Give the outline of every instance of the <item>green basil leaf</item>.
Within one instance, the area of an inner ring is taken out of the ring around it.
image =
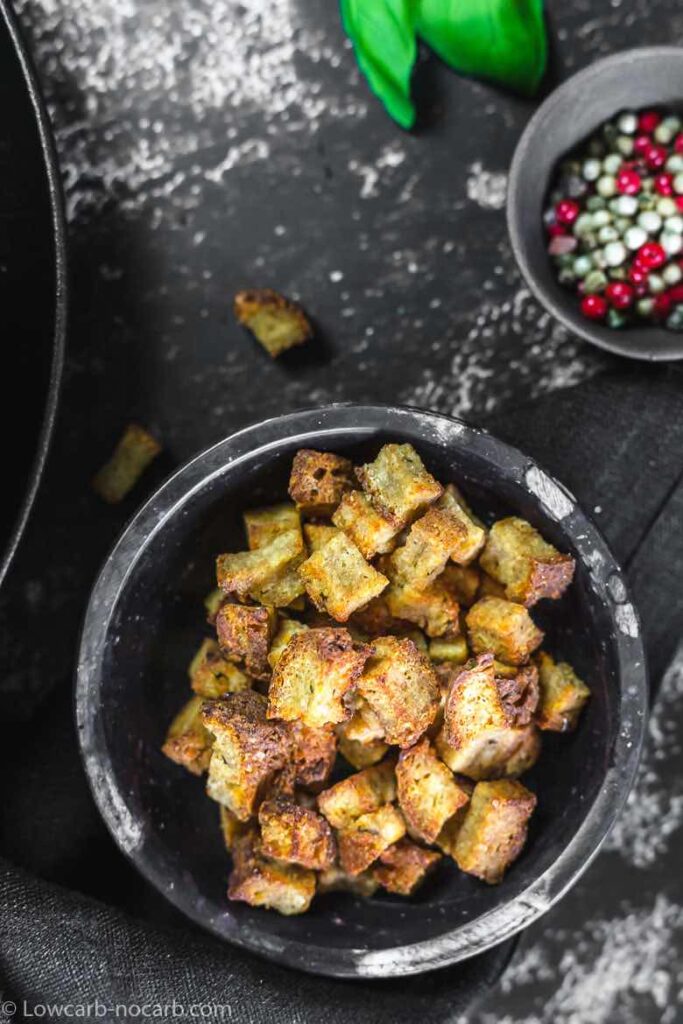
[[[415,109],[410,97],[410,81],[417,50],[416,36],[413,25],[412,0],[341,0],[341,10],[344,26],[353,43],[358,63],[372,90],[380,99],[391,116],[404,128],[411,128],[415,120]]]
[[[543,0],[416,0],[415,26],[418,34],[445,62],[461,73],[489,79],[530,95],[536,90],[545,71],[547,56],[547,43],[543,15]]]

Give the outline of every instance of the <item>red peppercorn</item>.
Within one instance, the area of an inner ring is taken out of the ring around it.
[[[607,302],[602,296],[594,294],[584,295],[584,297],[581,302],[581,311],[583,315],[589,319],[596,320],[602,320],[606,316],[608,308]]]
[[[646,283],[648,275],[648,271],[642,263],[635,259],[628,272],[629,279],[633,285],[638,286]]]
[[[667,173],[663,173],[656,176],[654,180],[654,188],[660,195],[667,196],[671,196],[673,192],[673,176]]]
[[[641,190],[641,178],[637,172],[628,168],[622,168],[618,173],[616,180],[616,186],[618,191],[623,194],[630,195],[635,195]]]
[[[548,234],[551,238],[563,235],[565,232],[564,226],[559,224],[552,224],[546,225],[546,229]]]
[[[655,242],[646,242],[637,251],[637,259],[638,263],[649,269],[654,269],[660,267],[667,259],[665,251],[662,246]]]
[[[580,211],[579,204],[569,199],[559,201],[555,207],[555,215],[558,223],[564,225],[572,225],[578,216]]]
[[[674,151],[679,154],[683,154],[683,133],[679,133],[674,141]]]
[[[634,140],[634,152],[639,155],[644,155],[653,142],[648,135],[639,135]]]
[[[627,283],[620,281],[614,281],[609,284],[606,289],[606,297],[611,305],[616,309],[621,310],[626,309],[632,304],[634,297],[634,289]]]
[[[661,168],[666,162],[668,155],[667,149],[663,146],[652,144],[647,150],[645,154],[645,158],[650,168],[655,169]]]
[[[668,289],[666,293],[669,297],[673,305],[674,304],[683,303],[683,284],[678,284]]]
[[[652,134],[661,121],[661,115],[655,111],[646,111],[641,114],[638,120],[638,131],[644,134]]]
[[[663,292],[654,298],[653,311],[655,317],[664,319],[669,314],[672,304],[672,300],[668,292]]]
[[[675,197],[675,202],[677,207],[679,211],[683,212],[683,196],[680,195]]]

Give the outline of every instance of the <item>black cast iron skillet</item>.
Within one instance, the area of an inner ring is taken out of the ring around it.
[[[3,101],[0,116],[0,337],[3,343],[0,376],[0,436],[2,440],[2,464],[0,514],[0,584],[4,578],[21,539],[40,481],[54,425],[63,361],[66,312],[66,278],[65,233],[60,181],[49,122],[17,23],[7,2],[0,0],[0,95]]]

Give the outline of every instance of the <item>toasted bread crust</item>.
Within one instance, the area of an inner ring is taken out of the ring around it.
[[[345,492],[353,485],[353,467],[351,461],[333,452],[322,452],[309,449],[299,449],[293,460],[288,492],[298,508],[307,515],[325,517],[332,514]]]
[[[210,761],[213,737],[203,724],[201,717],[203,702],[201,697],[195,696],[188,701],[172,721],[161,751],[171,760],[189,770],[192,774],[201,775],[207,770]]]
[[[299,574],[311,601],[319,611],[325,612],[338,622],[346,622],[353,613],[379,595],[388,584],[388,580],[365,560],[358,549],[343,532],[339,531],[325,546],[313,553],[299,568]]]
[[[272,908],[285,915],[304,913],[309,907],[316,890],[316,877],[313,871],[296,865],[277,862],[264,855],[257,834],[254,830],[242,836],[236,841],[233,851],[233,869],[229,878],[228,899],[242,901],[254,906]]]
[[[399,530],[409,524],[417,515],[440,497],[444,488],[428,473],[415,449],[409,444],[387,444],[382,448],[374,461],[356,470],[357,477],[375,509]]]
[[[379,858],[384,851],[405,836],[405,822],[400,812],[391,804],[385,804],[376,810],[358,817],[349,825],[338,832],[339,861],[343,870],[353,876],[364,871]]]
[[[396,781],[393,763],[387,761],[358,772],[337,783],[320,794],[317,799],[318,806],[321,812],[335,829],[342,829],[348,826],[359,817],[377,810],[383,805],[392,802],[396,797]]]
[[[264,801],[259,808],[258,817],[261,833],[263,852],[269,857],[315,870],[326,870],[334,864],[336,856],[336,843],[331,829],[325,818],[313,810],[299,805],[295,800],[282,796]]]
[[[469,645],[475,654],[492,651],[496,658],[508,664],[521,665],[526,663],[533,652],[542,642],[544,634],[534,623],[526,609],[519,604],[493,597],[486,597],[478,601],[469,609],[466,618]]]
[[[375,509],[366,495],[359,491],[353,490],[345,493],[332,517],[334,525],[345,532],[361,552],[364,558],[370,560],[379,554],[387,553],[393,550],[399,530],[394,524]]]
[[[386,849],[379,857],[379,861],[373,870],[375,878],[386,891],[407,896],[413,894],[424,881],[429,873],[441,859],[441,855],[435,851],[426,849],[404,838]]]
[[[202,642],[189,667],[189,674],[193,691],[203,698],[216,698],[228,693],[241,691],[250,688],[251,680],[231,661],[224,656],[215,640],[208,638]]]
[[[302,344],[311,338],[313,333],[311,324],[303,310],[300,306],[272,289],[251,289],[239,291],[235,297],[233,307],[234,314],[239,323],[248,329],[271,357],[275,358],[291,347]]]
[[[268,679],[270,675],[270,667],[268,663],[268,651],[275,627],[276,618],[273,610],[265,607],[248,606],[229,603],[220,608],[216,617],[216,626],[219,648],[230,660],[243,663],[247,674],[257,679]]]
[[[539,532],[526,521],[516,517],[508,517],[495,523],[490,530],[486,545],[481,557],[481,566],[489,576],[505,587],[505,595],[509,600],[518,601],[528,607],[543,598],[557,599],[561,596],[572,581],[575,569],[574,559],[561,553],[543,539]]]
[[[479,782],[475,788],[465,819],[454,843],[453,856],[461,870],[471,874],[490,884],[495,884],[501,881],[510,864],[519,856],[526,840],[528,821],[536,805],[536,796],[518,782],[509,780],[499,780],[494,782]]]
[[[358,692],[365,700],[380,721],[386,742],[403,747],[411,746],[430,726],[436,715],[439,703],[439,690],[435,675],[429,659],[417,649],[414,642],[407,638],[379,637],[372,644],[372,655],[357,685]]]
[[[435,753],[426,737],[412,747],[401,752],[396,768],[398,804],[412,833],[429,843],[434,842],[445,824],[469,799],[468,793],[458,785],[451,772]]]
[[[565,662],[556,663],[552,657],[543,651],[538,656],[540,696],[540,704],[538,714],[538,723],[541,729],[550,731],[567,732],[575,728],[582,710],[590,695],[590,690],[576,674],[569,664]]]

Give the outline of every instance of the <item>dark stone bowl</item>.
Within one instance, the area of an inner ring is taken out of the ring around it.
[[[192,919],[232,942],[280,962],[321,974],[366,978],[417,973],[471,957],[508,938],[545,912],[576,880],[595,855],[624,802],[634,778],[645,723],[647,682],[638,621],[620,572],[600,535],[569,493],[520,452],[463,422],[411,409],[368,406],[337,406],[288,415],[248,428],[204,452],[179,470],[136,515],[111,553],[94,588],[85,619],[78,669],[77,716],[83,758],[97,804],[116,841],[146,878]],[[500,886],[490,887],[462,873],[449,860],[414,899],[380,896],[367,901],[339,893],[316,899],[309,914],[291,918],[226,900],[229,860],[219,835],[217,806],[203,794],[203,784],[159,753],[170,718],[188,697],[187,665],[205,630],[202,599],[213,586],[215,554],[244,547],[241,511],[285,496],[292,455],[301,446],[340,451],[358,461],[371,459],[385,441],[412,442],[438,479],[458,482],[485,519],[513,511],[533,522],[557,546],[577,558],[577,578],[564,599],[533,610],[552,650],[565,656],[589,682],[594,693],[575,735],[546,735],[541,762],[525,780],[540,798],[526,849]]]
[[[589,321],[580,314],[576,295],[557,283],[546,249],[547,243],[542,223],[544,202],[557,161],[621,109],[636,109],[654,105],[669,106],[680,109],[683,102],[683,47],[654,47],[625,51],[599,61],[576,74],[552,93],[531,118],[519,142],[512,161],[508,186],[507,209],[508,225],[513,249],[522,273],[535,296],[568,329],[599,347],[624,356],[655,361],[683,359],[683,334],[656,327],[633,327],[617,330]]]

